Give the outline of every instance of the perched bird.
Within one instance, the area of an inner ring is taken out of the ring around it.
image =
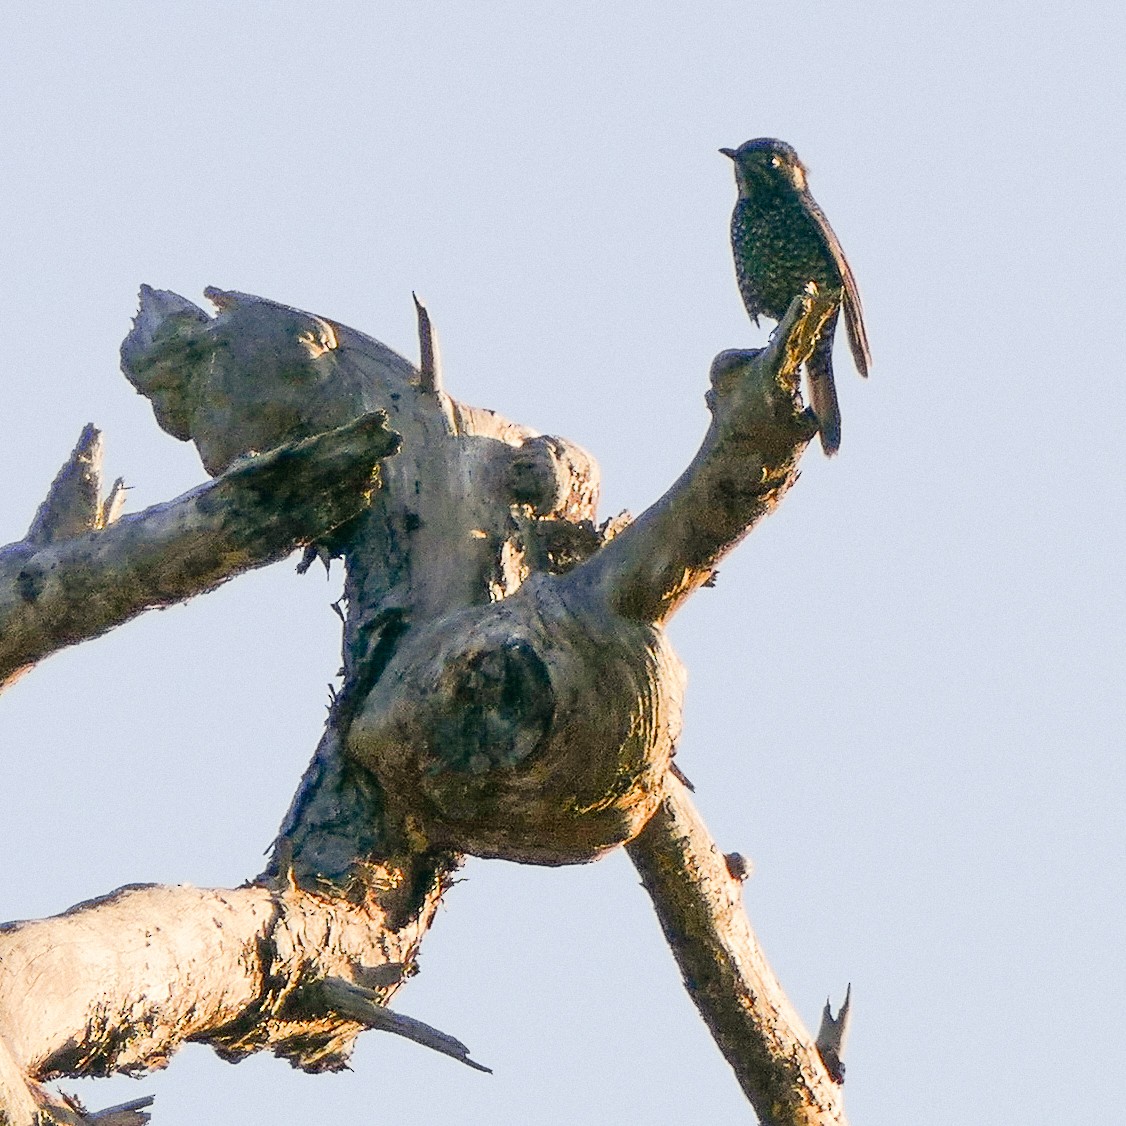
[[[738,196],[731,221],[731,240],[738,285],[747,312],[756,325],[760,314],[781,321],[790,303],[812,280],[822,293],[839,290],[853,359],[860,374],[866,378],[871,361],[859,293],[845,255],[826,217],[808,190],[806,170],[793,147],[774,138],[757,138],[733,149],[718,150],[734,162]],[[841,421],[832,368],[832,351],[839,309],[832,313],[806,366],[811,406],[819,421],[822,447],[827,455],[835,454],[840,444]]]

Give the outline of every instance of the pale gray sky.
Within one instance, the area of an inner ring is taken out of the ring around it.
[[[203,479],[194,451],[164,435],[115,367],[140,282],[199,297],[206,284],[258,293],[342,320],[414,356],[412,287],[425,296],[441,333],[451,393],[586,445],[602,462],[605,513],[645,507],[678,475],[704,433],[706,369],[718,350],[762,343],[737,298],[727,243],[732,168],[716,149],[771,134],[796,146],[860,280],[875,362],[864,385],[841,354],[842,454],[830,463],[812,449],[796,490],[673,624],[691,678],[681,761],[718,842],[755,860],[745,902],[768,953],[807,1023],[852,980],[855,1008],[845,1101],[856,1126],[1100,1121],[1123,1076],[1118,1011],[1126,986],[1123,556],[1123,171],[1122,7],[1115,3],[686,2],[456,3],[102,3],[7,6],[0,50],[3,440],[0,542],[18,538],[87,420],[106,431],[109,474],[128,478],[131,509],[173,497]],[[625,857],[559,872],[472,861],[423,947],[422,971],[395,1005],[464,1039],[494,1077],[374,1033],[362,1040],[351,1075],[307,1077],[268,1057],[231,1067],[196,1048],[155,1078],[81,1085],[94,1107],[155,1091],[157,1124],[377,1122],[735,1124],[754,1120],[688,999]],[[318,735],[339,645],[333,581],[281,565],[46,661],[0,700],[7,817],[0,825],[0,918],[37,917],[133,880],[233,885],[256,872]]]

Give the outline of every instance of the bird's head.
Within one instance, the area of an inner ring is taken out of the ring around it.
[[[734,161],[737,184],[741,196],[750,195],[767,188],[777,191],[780,186],[788,186],[797,192],[804,192],[807,187],[806,170],[796,152],[788,143],[772,138],[756,138],[746,142],[737,149],[721,148],[720,152]]]

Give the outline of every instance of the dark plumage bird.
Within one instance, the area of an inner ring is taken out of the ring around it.
[[[780,321],[791,302],[813,280],[822,293],[839,290],[852,354],[859,374],[866,377],[871,362],[859,293],[845,255],[826,217],[808,190],[806,171],[793,147],[773,138],[757,138],[734,149],[719,150],[734,161],[738,195],[731,222],[731,241],[739,289],[748,314],[757,325],[760,313]],[[840,308],[829,317],[806,367],[812,409],[819,420],[822,447],[828,456],[839,448],[841,424],[832,366],[832,350]]]

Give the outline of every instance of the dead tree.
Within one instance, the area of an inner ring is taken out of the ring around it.
[[[828,1019],[815,1046],[765,963],[742,907],[740,858],[722,856],[710,839],[673,764],[680,723],[683,673],[663,630],[667,620],[789,488],[816,424],[799,400],[798,373],[832,307],[832,296],[797,299],[766,350],[720,352],[710,370],[710,427],[697,455],[672,488],[638,518],[597,522],[597,465],[581,448],[455,401],[443,388],[435,336],[421,304],[419,368],[371,338],[334,322],[252,296],[209,290],[216,317],[175,294],[145,288],[134,327],[122,346],[123,369],[170,435],[194,442],[213,480],[173,502],[122,516],[120,481],[103,498],[99,435],[88,427],[22,541],[0,551],[0,682],[7,683],[53,651],[101,633],[148,608],[188,598],[304,545],[304,565],[344,557],[343,677],[322,738],[279,832],[267,871],[236,890],[130,885],[50,919],[0,927],[0,1123],[145,1122],[144,1100],[95,1114],[43,1087],[45,1080],[161,1068],[183,1042],[204,1042],[230,1061],[267,1049],[310,1072],[342,1068],[363,1029],[386,1028],[478,1067],[460,1041],[386,1007],[413,967],[420,942],[465,855],[551,865],[588,862],[624,845],[641,875],[693,999],[762,1122],[844,1124],[838,1084],[844,1019]]]

